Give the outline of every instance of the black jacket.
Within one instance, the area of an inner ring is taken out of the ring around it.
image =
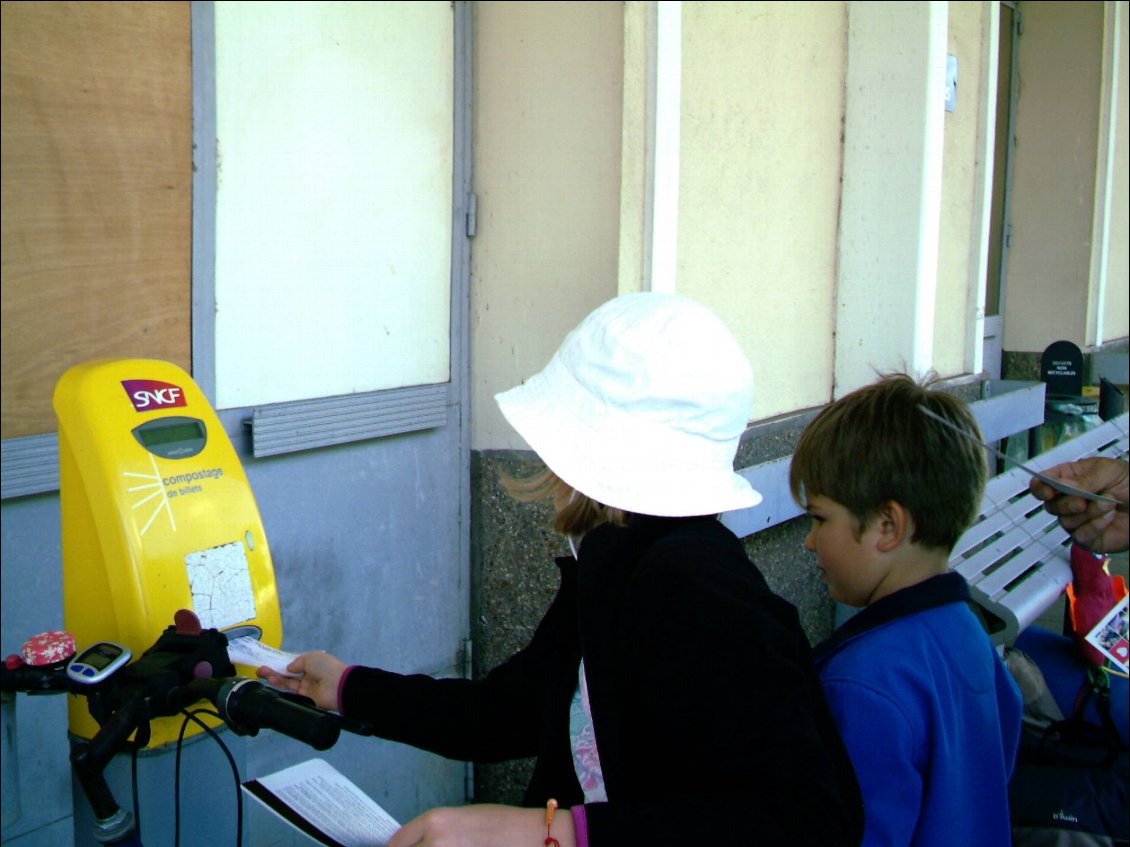
[[[608,801],[585,806],[592,847],[640,845],[858,845],[862,832],[862,806],[854,773],[828,709],[794,607],[772,593],[734,535],[712,518],[684,519],[637,518],[629,527],[599,526],[584,537],[578,562],[561,558],[562,586],[528,646],[478,681],[405,676],[370,668],[352,668],[342,688],[342,712],[372,724],[378,735],[456,759],[485,762],[537,756],[525,802],[540,807],[553,796],[566,808],[583,802],[569,747],[569,710],[583,654],[595,732]]]

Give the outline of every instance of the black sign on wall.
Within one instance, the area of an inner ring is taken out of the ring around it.
[[[1060,340],[1045,348],[1041,361],[1041,379],[1047,386],[1046,391],[1048,396],[1077,397],[1083,394],[1083,354],[1079,347],[1070,341]]]

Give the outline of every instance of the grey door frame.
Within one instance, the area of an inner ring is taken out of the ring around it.
[[[1000,379],[1003,348],[1004,314],[1006,306],[1006,284],[1008,268],[1008,256],[1011,244],[1011,203],[1013,188],[1016,119],[1017,115],[1019,87],[1019,44],[1022,31],[1022,13],[1017,0],[1002,0],[1001,7],[1012,11],[1012,23],[1009,32],[999,32],[1000,39],[1009,38],[1011,43],[1009,72],[1007,145],[1004,154],[1005,172],[1001,216],[1001,228],[999,233],[992,233],[990,237],[999,238],[999,261],[997,287],[998,294],[997,311],[994,315],[985,314],[983,337],[983,360],[991,378]]]

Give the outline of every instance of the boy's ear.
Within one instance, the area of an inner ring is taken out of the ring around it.
[[[893,500],[884,504],[880,509],[875,522],[878,532],[876,547],[881,552],[890,552],[913,537],[915,527],[913,517],[903,505]]]

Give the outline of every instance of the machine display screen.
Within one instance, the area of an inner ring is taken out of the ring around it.
[[[84,663],[98,670],[106,669],[122,653],[121,649],[113,645],[100,644],[84,653],[81,658]]]
[[[149,451],[165,458],[183,458],[193,456],[202,450],[206,442],[206,429],[202,421],[194,418],[180,417],[168,417],[147,422],[132,430],[139,443]]]

